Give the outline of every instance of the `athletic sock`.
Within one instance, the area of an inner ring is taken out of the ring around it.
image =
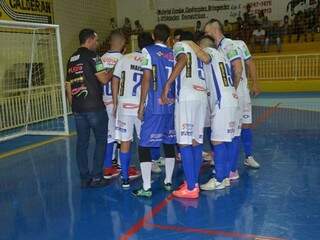
[[[122,146],[118,143],[116,143],[114,144],[113,159],[116,159],[117,157],[117,163],[121,168],[120,153],[120,146]]]
[[[152,147],[154,148],[150,148],[152,160],[158,160],[160,157],[160,147]]]
[[[231,148],[229,149],[230,159],[230,169],[233,173],[234,172],[237,170],[238,160],[240,144],[240,137],[234,137],[234,138],[231,143]]]
[[[129,177],[128,171],[131,159],[131,154],[130,150],[129,152],[121,152],[121,150],[119,155],[122,168],[121,169],[121,174],[122,178],[126,180],[130,178]]]
[[[252,129],[248,128],[244,128],[246,129],[242,129],[241,134],[241,138],[244,150],[247,159],[250,156],[252,156]]]
[[[172,183],[172,177],[174,169],[175,163],[175,158],[165,158],[165,175],[166,173],[164,182],[165,184],[169,183]]]
[[[112,167],[113,151],[114,148],[113,148],[115,144],[114,143],[113,141],[112,143],[110,143],[106,144],[106,149],[104,159],[104,168],[108,168]]]
[[[151,174],[152,162],[142,162],[141,164],[140,162],[141,171],[143,182],[143,189],[146,190],[150,189],[151,187]]]
[[[195,183],[194,166],[193,147],[190,145],[182,147],[180,147],[180,148],[182,163],[187,184],[188,188],[188,190],[193,190],[195,187]]]
[[[198,144],[200,145],[193,146],[193,150],[194,164],[194,168],[195,182],[198,183],[198,180],[202,163],[202,158],[203,144]]]
[[[227,152],[227,148],[225,143],[220,143],[222,144],[215,145],[214,150],[215,160],[215,164],[216,178],[218,182],[222,182],[226,177],[227,161],[227,156],[228,156]]]

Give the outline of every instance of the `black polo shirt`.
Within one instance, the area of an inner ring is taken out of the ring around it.
[[[95,75],[97,73],[105,70],[102,62],[99,56],[94,52],[86,48],[81,47],[71,56],[68,62],[67,67],[67,74],[66,81],[71,83],[72,101],[72,111],[77,113],[84,112],[93,112],[97,111],[106,110],[102,98],[103,88],[101,84]]]

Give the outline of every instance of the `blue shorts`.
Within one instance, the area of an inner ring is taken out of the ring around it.
[[[146,113],[142,122],[140,136],[140,141],[139,145],[143,147],[160,147],[161,144],[176,144],[176,134],[174,128],[174,114],[163,114],[165,115],[157,114],[148,114]]]

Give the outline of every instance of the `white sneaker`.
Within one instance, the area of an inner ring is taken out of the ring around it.
[[[225,178],[223,181],[223,182],[225,186],[226,187],[230,187],[231,186],[230,179],[229,178]]]
[[[256,161],[255,160],[252,156],[249,156],[246,160],[245,158],[244,165],[245,165],[249,167],[257,169],[260,168],[260,164]]]
[[[209,191],[223,189],[225,188],[224,182],[218,182],[215,178],[211,178],[208,182],[200,186],[200,189],[205,191]]]
[[[204,161],[206,161],[211,162],[212,160],[212,156],[211,152],[202,152],[202,157]]]
[[[155,161],[152,162],[152,167],[151,171],[154,173],[161,173],[162,170],[161,169]]]
[[[158,165],[160,167],[166,166],[165,165],[165,158],[164,157],[160,157],[159,159],[155,161]]]

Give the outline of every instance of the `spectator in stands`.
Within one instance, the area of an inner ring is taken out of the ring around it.
[[[252,36],[252,43],[253,51],[257,50],[255,48],[256,44],[259,44],[261,46],[261,50],[264,51],[265,51],[266,37],[266,32],[262,27],[261,25],[258,25],[258,28],[253,31]]]
[[[281,50],[281,31],[278,23],[274,23],[272,27],[269,31],[266,32],[265,44],[264,51],[267,52],[268,52],[270,44],[275,43],[277,48],[277,51],[280,52]]]
[[[244,38],[244,23],[242,18],[240,17],[237,18],[236,27],[236,32],[235,36],[238,40],[239,39],[243,40]]]
[[[316,33],[320,33],[320,2],[315,9],[314,13],[315,17],[315,31]]]
[[[272,27],[272,22],[268,19],[269,18],[265,16],[262,22],[262,25],[261,25],[263,29],[267,32],[268,32],[272,29],[273,25]]]
[[[112,30],[116,30],[118,28],[117,23],[116,23],[114,18],[110,18],[110,22],[111,28]]]
[[[138,35],[144,31],[142,25],[141,25],[139,20],[137,20],[133,23],[135,24],[135,29],[133,30],[133,34],[134,34]]]
[[[264,11],[262,10],[260,10],[258,14],[258,19],[257,17],[256,23],[262,25],[265,20],[265,18]]]
[[[256,16],[255,16],[254,12],[251,11],[251,5],[249,4],[248,3],[246,7],[246,11],[243,15],[244,21],[248,23],[250,27],[253,27],[255,23]]]
[[[292,30],[292,25],[288,15],[285,15],[282,22],[280,27],[281,31],[281,35],[282,37],[284,36],[288,36],[288,41],[291,42]]]
[[[230,24],[228,20],[226,20],[224,21],[224,25],[223,27],[224,33],[226,37],[230,38],[234,37],[232,36],[233,34],[232,35],[233,31],[233,27],[232,24]]]
[[[300,37],[303,33],[305,36],[305,41],[307,40],[306,37],[306,28],[305,23],[304,12],[300,11],[299,11],[297,15],[295,17],[293,21],[294,23],[294,32],[297,36],[297,37],[296,41],[298,42],[300,41]]]
[[[195,33],[194,35],[195,39],[199,39],[203,34],[201,21],[198,20],[196,23],[195,29]]]
[[[127,36],[125,37],[129,37],[130,36],[132,32],[132,28],[130,19],[127,17],[126,16],[124,24],[122,28],[123,33]]]

